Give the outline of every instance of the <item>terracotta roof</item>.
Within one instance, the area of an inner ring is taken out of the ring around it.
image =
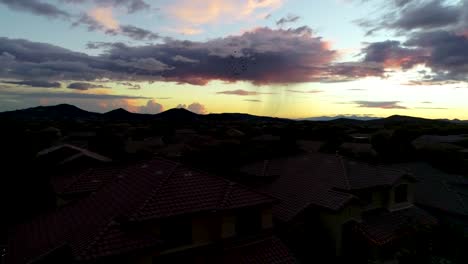
[[[270,197],[249,190],[237,184],[218,177],[210,177],[205,174],[182,167],[175,170],[172,175],[164,179],[164,183],[160,189],[155,190],[154,194],[139,208],[131,214],[130,219],[138,221],[141,220],[167,217],[183,213],[203,211],[213,211],[238,208],[261,204],[271,203],[274,200]]]
[[[280,175],[274,181],[259,188],[261,190],[271,194],[281,200],[279,204],[274,206],[274,216],[283,221],[289,221],[296,215],[306,208],[313,205],[333,210],[337,210],[343,207],[346,203],[350,202],[353,197],[348,191],[353,190],[371,188],[385,186],[391,186],[399,179],[407,174],[406,172],[381,166],[367,164],[367,163],[351,161],[340,156],[317,153],[304,155],[270,160],[267,167],[264,162],[259,162],[255,164],[251,164],[246,167],[249,171],[257,172],[262,171],[262,175]],[[269,172],[269,168],[274,168],[273,172]]]
[[[230,264],[239,264],[243,263],[250,264],[278,264],[295,263],[297,262],[288,249],[281,240],[275,237],[272,237],[267,239],[255,242],[235,248],[227,249],[225,254],[223,263]]]
[[[12,263],[27,263],[58,248],[66,246],[70,248],[73,259],[87,259],[121,252],[158,243],[132,229],[123,229],[116,219],[125,219],[140,220],[208,210],[220,210],[248,206],[257,206],[274,202],[272,198],[251,191],[222,178],[195,171],[170,161],[159,159],[155,159],[129,166],[122,170],[120,175],[91,195],[73,204],[62,208],[55,212],[40,216],[30,222],[17,227],[10,238],[8,248],[8,260]]]
[[[371,243],[379,246],[384,245],[399,238],[403,237],[414,232],[416,227],[423,225],[429,226],[437,224],[437,220],[423,210],[414,206],[404,209],[392,212],[384,211],[376,214],[364,215],[362,223],[355,224],[355,230],[363,234],[367,239]]]
[[[97,191],[99,188],[113,180],[115,176],[116,177],[122,174],[124,167],[116,166],[111,166],[107,167],[93,168],[83,170],[80,172],[68,174],[62,174],[56,175],[51,178],[51,183],[54,189],[55,193],[63,195],[75,194],[80,193],[87,193]]]

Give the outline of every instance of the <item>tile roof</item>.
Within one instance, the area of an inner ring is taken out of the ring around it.
[[[396,167],[409,170],[418,181],[415,185],[415,202],[420,205],[438,209],[442,211],[468,216],[468,200],[464,197],[468,195],[468,191],[464,191],[456,186],[463,185],[468,185],[468,178],[462,175],[448,174],[434,168],[430,164],[418,162],[420,163],[406,163],[393,165]]]
[[[297,262],[290,252],[286,245],[279,239],[275,237],[272,237],[259,241],[254,242],[249,244],[234,248],[227,249],[225,253],[223,263],[230,264],[240,264],[244,263],[249,264],[262,264],[267,263],[272,264],[276,264],[297,263]]]
[[[137,248],[152,245],[157,242],[143,235],[132,229],[124,229],[115,219],[123,219],[140,220],[208,210],[221,210],[249,206],[256,206],[273,203],[272,198],[249,190],[222,178],[195,171],[170,161],[159,159],[147,161],[122,168],[120,177],[114,177],[112,181],[84,199],[55,211],[38,217],[32,221],[18,226],[9,238],[7,259],[12,263],[27,263],[58,248],[66,246],[70,248],[73,259],[85,259],[123,252]]]
[[[72,194],[93,192],[98,190],[99,188],[113,180],[115,176],[116,177],[122,174],[124,167],[118,166],[111,166],[107,167],[102,167],[86,169],[79,172],[72,173],[68,174],[62,174],[56,175],[51,178],[51,183],[56,194],[67,195]]]
[[[266,167],[264,162],[259,162],[255,164],[251,164],[246,167],[241,169],[247,172],[257,172],[262,171],[260,175],[267,176],[272,176],[279,175],[272,182],[261,187],[258,189],[271,194],[281,200],[279,204],[274,206],[274,216],[283,221],[289,221],[296,215],[309,206],[313,205],[333,210],[338,210],[353,199],[353,196],[346,192],[353,190],[371,188],[382,186],[392,186],[399,179],[407,174],[406,172],[381,166],[347,160],[340,156],[317,153],[311,153],[304,155],[270,160]],[[272,173],[268,168],[273,168]]]
[[[86,156],[99,161],[104,162],[108,162],[112,161],[110,158],[103,156],[99,154],[86,149],[81,148],[70,144],[62,144],[60,145],[54,146],[43,150],[37,153],[37,157],[39,157],[44,156],[63,149],[67,149],[75,151],[77,154],[73,156],[71,156],[62,161],[62,163],[68,162],[69,161],[80,156]]]
[[[363,216],[363,222],[355,224],[355,230],[363,234],[368,241],[375,245],[384,245],[390,242],[407,235],[415,231],[415,227],[423,225],[433,225],[437,224],[437,220],[423,210],[414,206],[404,209],[391,212],[385,211],[375,214],[367,215]]]

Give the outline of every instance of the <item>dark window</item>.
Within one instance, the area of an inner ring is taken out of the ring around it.
[[[261,219],[261,215],[259,210],[245,210],[237,215],[236,226],[236,233],[239,235],[251,235],[255,234],[260,231],[262,226]]]
[[[164,220],[161,224],[161,238],[167,246],[172,246],[170,247],[186,245],[192,243],[192,223],[191,218],[177,218],[175,219],[168,219]]]
[[[360,195],[361,200],[363,200],[367,204],[371,204],[372,202],[373,195],[371,191],[366,191],[361,194]]]
[[[401,184],[395,188],[395,203],[403,203],[408,201],[408,185],[406,184]]]

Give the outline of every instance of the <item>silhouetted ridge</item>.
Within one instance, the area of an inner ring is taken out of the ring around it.
[[[0,113],[0,116],[10,118],[14,118],[43,119],[65,119],[88,118],[94,118],[100,115],[97,113],[86,111],[75,106],[67,104],[60,104],[53,106],[41,106],[18,110],[11,111]]]
[[[159,119],[162,119],[170,121],[194,121],[198,119],[199,115],[188,110],[181,108],[173,108],[158,114],[155,116]]]

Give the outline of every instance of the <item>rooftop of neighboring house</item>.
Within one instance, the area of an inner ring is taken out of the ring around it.
[[[275,217],[282,221],[289,221],[309,206],[316,206],[332,210],[339,210],[355,198],[351,193],[351,191],[380,187],[390,187],[403,177],[412,178],[407,172],[383,166],[348,160],[340,156],[317,153],[262,161],[242,167],[241,171],[254,177],[271,177],[271,181],[258,188],[278,198],[282,201],[273,207]]]
[[[27,223],[17,226],[11,234],[8,244],[7,260],[11,263],[29,263],[60,250],[68,250],[74,260],[85,261],[149,247],[157,247],[165,242],[137,228],[131,228],[134,223],[196,213],[221,212],[225,210],[269,206],[276,201],[272,197],[258,193],[226,179],[201,172],[171,161],[156,158],[130,165],[124,168],[90,171],[82,177],[87,178],[73,188],[87,189],[85,182],[92,183],[103,178],[112,178],[109,182],[99,188],[91,195],[76,202],[40,216]]]
[[[99,162],[108,162],[113,161],[109,158],[104,156],[86,149],[69,144],[62,144],[60,145],[54,146],[43,150],[37,153],[37,158],[42,158],[53,157],[53,159],[57,161],[57,164],[64,164],[72,161],[77,159],[81,157],[86,157],[95,160]]]
[[[353,152],[354,153],[366,153],[372,155],[377,155],[377,154],[372,145],[373,144],[367,143],[359,143],[349,142],[345,142],[340,146],[340,150],[341,149]]]
[[[414,147],[419,148],[433,148],[453,150],[456,151],[463,148],[455,144],[459,142],[468,140],[468,135],[449,135],[445,136],[435,135],[424,135],[415,139],[412,143]]]
[[[391,212],[387,210],[377,210],[364,214],[360,223],[355,223],[354,230],[361,234],[372,244],[378,246],[382,246],[406,236],[407,234],[412,233],[415,226],[431,226],[437,224],[437,220],[432,216],[418,207],[413,206],[408,208]]]
[[[416,162],[412,163],[395,164],[395,167],[404,168],[410,171],[418,181],[415,185],[415,202],[421,205],[437,209],[446,212],[468,216],[468,177],[460,175],[450,174],[446,173],[434,168],[430,164],[421,162]]]
[[[272,237],[260,240],[244,245],[229,248],[225,250],[224,257],[222,263],[231,264],[243,264],[241,263],[250,264],[259,264],[263,263],[276,264],[280,264],[296,263],[294,258],[288,249],[281,240],[275,237]]]

